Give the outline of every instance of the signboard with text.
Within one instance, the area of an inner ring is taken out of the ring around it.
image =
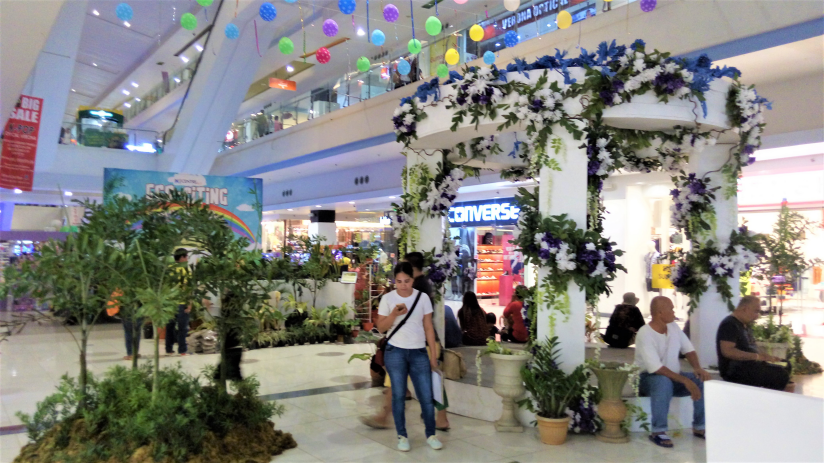
[[[514,198],[501,198],[497,199],[454,203],[456,204],[449,208],[448,219],[451,227],[457,227],[462,225],[471,226],[496,225],[507,225],[516,224],[518,220],[520,210],[514,202]]]
[[[15,189],[26,191],[31,191],[32,189],[43,99],[22,95],[3,129],[2,151],[0,155],[0,188]]]
[[[285,90],[296,91],[296,82],[294,81],[275,78],[269,78],[269,88],[276,88]]]

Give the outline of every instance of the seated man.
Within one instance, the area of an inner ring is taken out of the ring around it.
[[[611,317],[605,334],[602,339],[611,347],[618,348],[626,348],[635,342],[635,337],[639,329],[645,325],[644,317],[637,306],[639,299],[631,292],[623,294],[623,300],[622,304],[617,305]]]
[[[640,366],[640,394],[651,398],[651,411],[652,433],[649,437],[655,444],[668,448],[673,447],[672,440],[667,436],[669,404],[673,396],[679,397],[690,396],[694,402],[693,425],[693,435],[700,438],[705,438],[705,422],[703,394],[703,382],[710,379],[710,374],[701,368],[694,347],[675,322],[674,305],[668,297],[658,296],[651,301],[651,322],[639,329],[636,338],[635,363]],[[680,373],[679,353],[683,353],[693,368],[695,373]]]
[[[726,381],[752,386],[780,390],[786,390],[789,383],[790,373],[783,367],[766,363],[772,361],[780,361],[784,360],[759,351],[751,331],[751,325],[760,316],[760,304],[757,296],[744,296],[733,313],[725,318],[719,326],[716,338],[716,345],[721,377]]]

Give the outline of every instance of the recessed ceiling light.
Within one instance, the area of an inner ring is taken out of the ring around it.
[[[287,65],[286,68],[287,72],[292,73],[290,72],[294,72],[294,70],[293,66],[289,65]]]
[[[203,51],[203,47],[199,44],[195,44],[195,47],[198,52],[202,52]]]
[[[22,194],[23,191],[20,189],[15,188],[14,191],[15,194]]]
[[[293,209],[287,209],[287,211],[293,211]]]
[[[141,100],[140,98],[136,97],[135,96],[135,101],[140,102]]]
[[[189,61],[189,60],[185,55],[181,55],[180,58],[184,63],[188,63]]]
[[[317,208],[323,207],[321,205],[317,205],[314,207],[319,207]]]
[[[127,102],[123,104],[125,105],[124,106],[128,108],[132,107],[131,106],[131,104]]]
[[[176,83],[180,83],[181,82],[180,78],[176,77],[175,76],[174,80]]]
[[[129,28],[131,27],[131,25],[128,21],[124,21],[124,25]]]
[[[363,36],[365,35],[365,31],[361,28],[358,28],[357,33],[358,36]]]
[[[135,88],[137,88],[140,86],[135,82],[131,82],[131,86]]]
[[[70,197],[74,195],[73,194],[71,191],[64,191],[64,196]]]
[[[395,196],[389,196],[389,199],[395,199]]]
[[[128,90],[124,89],[122,91],[123,94],[128,96],[129,94],[130,96],[130,92]]]
[[[353,201],[349,201],[349,204],[355,204],[355,202]]]
[[[72,92],[76,92],[76,91],[73,87],[71,90]]]
[[[495,45],[496,47],[500,47],[500,43],[496,43]]]
[[[92,62],[94,63],[91,64],[95,67],[98,67],[97,63]]]
[[[99,16],[100,14],[98,10],[94,9],[93,8],[92,12],[95,16]]]
[[[370,211],[370,209],[365,209],[365,211]]]

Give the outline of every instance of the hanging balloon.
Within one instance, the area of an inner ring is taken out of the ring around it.
[[[231,23],[229,23],[225,28],[224,33],[225,31],[225,36],[229,39],[233,40],[238,38],[240,33],[239,29],[235,24]]]
[[[411,39],[408,44],[408,49],[411,54],[417,54],[421,52],[422,48],[421,42],[419,40],[415,39]]]
[[[504,3],[505,9],[512,12],[517,11],[520,6],[520,0],[504,0]]]
[[[331,58],[331,55],[328,49],[324,47],[322,47],[317,50],[316,55],[317,61],[321,64],[325,64],[329,62]]]
[[[565,29],[571,26],[572,22],[572,18],[571,14],[567,11],[562,11],[558,13],[556,23],[560,29]]]
[[[278,47],[280,51],[284,54],[288,55],[294,52],[294,45],[291,39],[287,37],[282,37],[278,43]]]
[[[506,47],[510,48],[515,46],[519,43],[518,35],[515,31],[509,30],[505,35],[504,40]]]
[[[657,4],[657,0],[641,0],[640,5],[641,10],[644,12],[650,12],[654,10],[656,8]]]
[[[285,0],[286,2],[287,3],[292,4],[296,2],[298,0]]]
[[[337,35],[339,30],[338,24],[332,19],[328,19],[323,22],[322,29],[323,33],[328,37],[333,37]]]
[[[383,12],[384,17],[387,22],[393,23],[397,21],[399,17],[399,11],[397,7],[392,4],[389,4],[384,7]]]
[[[210,6],[213,2],[213,0],[197,0],[197,2],[200,6],[205,7],[206,7]]]
[[[404,59],[400,59],[397,66],[398,73],[402,75],[408,75],[411,71],[411,66],[409,62]]]
[[[339,10],[344,14],[348,15],[353,13],[356,8],[356,4],[355,0],[339,0],[338,3]]]
[[[266,2],[261,5],[259,10],[259,14],[263,20],[268,22],[272,21],[276,18],[277,14],[276,8],[270,3]]]
[[[430,16],[425,23],[425,28],[428,34],[432,36],[436,36],[441,33],[442,29],[442,24],[440,20],[434,16]]]
[[[384,45],[386,39],[385,35],[381,30],[377,29],[375,29],[372,33],[371,37],[373,45],[380,46]]]
[[[494,64],[494,63],[496,59],[495,53],[491,51],[486,51],[483,55],[483,60],[485,64],[490,65]]]
[[[450,65],[454,65],[458,63],[460,56],[456,49],[450,49],[446,52],[445,57],[445,59],[446,63]]]
[[[469,0],[455,0],[455,4],[456,3],[460,5],[466,4],[465,3]]]
[[[356,64],[358,71],[363,73],[368,71],[370,67],[370,63],[369,59],[364,56],[362,56],[357,60]]]
[[[120,3],[116,8],[116,15],[120,20],[125,21],[130,21],[133,17],[133,9],[129,4],[125,3]]]
[[[197,18],[191,13],[186,13],[182,14],[180,22],[182,27],[187,30],[194,30],[197,26]]]
[[[437,76],[442,79],[447,79],[449,75],[449,71],[447,65],[443,64],[439,64],[436,69]]]
[[[469,31],[469,35],[472,40],[476,42],[483,40],[485,34],[483,29],[480,25],[476,24],[471,27]]]

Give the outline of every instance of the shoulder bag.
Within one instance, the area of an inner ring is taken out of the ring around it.
[[[377,344],[377,349],[374,358],[375,363],[381,366],[385,366],[384,361],[384,355],[388,342],[407,321],[416,307],[423,293],[419,291],[412,307],[406,315],[406,316],[389,335],[379,340]]]

